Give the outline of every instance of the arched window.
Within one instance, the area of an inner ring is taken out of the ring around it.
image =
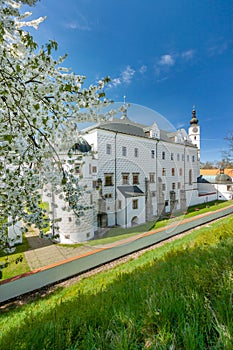
[[[189,185],[192,185],[192,171],[190,168],[189,173]]]

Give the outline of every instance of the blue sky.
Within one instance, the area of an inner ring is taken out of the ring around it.
[[[39,30],[33,33],[37,41],[41,44],[53,38],[59,45],[59,54],[69,53],[65,64],[78,74],[85,75],[87,84],[93,83],[106,76],[111,76],[111,83],[106,89],[107,97],[117,102],[122,101],[125,94],[127,102],[142,105],[157,111],[165,117],[177,128],[183,127],[188,128],[193,105],[195,106],[201,129],[201,161],[221,160],[223,150],[228,148],[224,139],[233,128],[232,118],[233,86],[233,0],[113,0],[41,0],[33,10],[33,17],[47,16],[46,21],[40,25]],[[152,123],[142,116],[141,123]]]

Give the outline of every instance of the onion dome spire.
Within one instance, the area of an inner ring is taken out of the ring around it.
[[[195,106],[193,106],[192,113],[192,117],[190,121],[190,125],[198,125],[198,120],[196,116],[196,111]]]

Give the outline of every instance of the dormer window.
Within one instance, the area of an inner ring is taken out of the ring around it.
[[[156,139],[157,138],[157,134],[156,131],[152,130],[150,132],[150,138],[152,138]]]
[[[156,123],[154,123],[151,128],[149,134],[150,134],[150,138],[156,139],[160,139],[160,131]]]

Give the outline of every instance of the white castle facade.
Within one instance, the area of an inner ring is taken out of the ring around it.
[[[64,210],[67,205],[63,200],[53,194],[53,200],[57,206],[52,206],[52,200],[45,197],[42,199],[50,202],[52,219],[61,217],[58,227],[53,234],[58,234],[62,243],[72,243],[85,241],[93,238],[95,232],[103,228],[117,226],[127,228],[150,221],[156,220],[161,217],[178,211],[184,212],[188,206],[199,203],[204,198],[199,198],[197,180],[199,174],[200,130],[194,109],[188,134],[184,129],[173,132],[160,129],[155,121],[151,126],[135,123],[128,118],[126,108],[120,118],[113,118],[99,123],[83,130],[80,140],[87,147],[77,147],[76,157],[80,160],[74,162],[75,174],[80,178],[80,186],[85,187],[85,192],[80,200],[91,208],[84,212],[82,217],[77,219],[72,211]],[[66,161],[64,154],[62,161]]]
[[[48,184],[42,193],[42,201],[48,203],[51,222],[59,222],[52,225],[48,236],[57,237],[59,242],[68,244],[84,242],[94,238],[96,233],[100,233],[107,228],[119,226],[123,228],[129,228],[149,221],[153,222],[161,218],[171,216],[177,212],[184,213],[187,207],[216,200],[228,200],[233,199],[233,191],[232,178],[222,170],[211,182],[200,175],[200,128],[195,109],[193,109],[188,133],[183,129],[169,131],[159,127],[156,121],[150,126],[137,123],[127,117],[127,109],[124,108],[121,118],[110,118],[83,130],[81,135],[77,133],[76,143],[72,146],[72,160],[68,154],[68,150],[60,152],[59,156],[65,170],[71,172],[78,180],[80,188],[80,195],[77,203],[81,208],[79,217],[69,206],[65,199]],[[8,233],[11,245],[22,242],[21,223],[19,222],[16,226],[9,228]]]
[[[101,205],[98,212],[98,221],[100,226],[117,226],[128,227],[156,219],[162,215],[175,211],[184,210],[188,206],[196,203],[198,198],[197,179],[199,175],[199,163],[198,148],[194,145],[184,129],[170,133],[159,129],[156,123],[149,127],[132,122],[124,115],[119,119],[112,119],[84,130],[83,136],[92,147],[98,160],[98,178],[100,190],[100,197]]]
[[[74,162],[75,172],[80,180],[80,186],[85,186],[85,192],[80,200],[89,207],[78,220],[72,211],[63,210],[67,204],[57,196],[55,200],[56,206],[52,211],[52,216],[62,219],[55,233],[59,235],[61,243],[72,243],[86,241],[93,238],[95,233],[104,228],[119,226],[127,228],[158,219],[167,215],[171,215],[176,212],[185,212],[187,207],[216,199],[216,192],[203,190],[203,184],[199,184],[197,180],[200,174],[200,129],[195,109],[193,109],[188,134],[184,128],[173,132],[160,129],[156,122],[149,126],[136,123],[129,119],[125,108],[121,118],[111,118],[83,130],[80,141],[84,147],[77,147],[76,157],[80,160]]]

